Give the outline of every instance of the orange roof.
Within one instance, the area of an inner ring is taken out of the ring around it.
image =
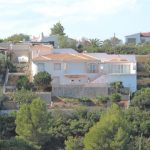
[[[50,54],[52,51],[53,47],[50,45],[38,44],[40,45],[35,45],[31,47],[32,53],[32,58],[40,57],[41,56]]]
[[[113,62],[127,62],[129,60],[117,58],[115,58],[108,61]]]
[[[97,60],[92,57],[82,54],[47,54],[49,55],[45,55],[38,57],[37,57],[33,59],[34,61],[38,60],[36,61],[41,60],[41,61],[44,60],[61,60],[64,61],[62,60],[67,61],[71,61],[71,60],[75,61],[79,61],[83,60],[81,61],[90,60]]]
[[[146,32],[144,33],[140,33],[141,37],[150,37],[150,32]]]
[[[45,58],[42,56],[38,56],[40,57],[35,57],[31,60],[36,61],[40,61],[49,60]]]
[[[53,46],[51,45],[45,45],[41,44],[39,45],[35,45],[30,48],[33,50],[52,50],[53,48]]]
[[[111,62],[109,63],[114,62],[118,63],[117,62],[119,63],[122,62],[126,63],[130,62],[126,59],[124,58],[119,57],[121,56],[117,56],[113,58],[105,61],[106,62]]]

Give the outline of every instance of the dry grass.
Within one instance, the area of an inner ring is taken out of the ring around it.
[[[7,85],[16,85],[17,81],[19,78],[19,76],[10,75],[8,78],[8,82]]]
[[[150,78],[140,78],[142,79],[138,79],[137,83],[139,84],[137,85],[146,85],[150,84]]]
[[[150,55],[137,55],[136,57],[137,63],[145,63],[150,62]]]

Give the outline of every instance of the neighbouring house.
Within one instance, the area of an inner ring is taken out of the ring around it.
[[[29,43],[23,42],[25,43],[20,43],[12,44],[11,43],[10,48],[12,52],[12,59],[11,57],[12,62],[17,63],[28,63],[31,59],[31,53],[30,51],[31,43]]]
[[[76,54],[79,53],[75,50],[71,48],[64,48],[58,49],[54,49],[52,45],[38,44],[31,46],[32,58],[34,58],[40,56],[51,54]]]
[[[75,53],[77,54],[69,53],[63,53],[55,54],[57,53],[53,53],[51,54],[45,55],[33,58],[32,61],[32,77],[36,74],[41,71],[46,71],[50,74],[51,74],[53,80],[52,82],[52,86],[54,90],[55,91],[55,87],[58,87],[59,89],[57,92],[53,92],[58,96],[67,96],[62,94],[66,93],[71,95],[76,94],[75,96],[84,96],[84,95],[88,90],[88,94],[91,95],[95,96],[98,94],[103,95],[101,94],[106,95],[108,87],[111,82],[120,81],[122,81],[124,86],[129,88],[132,92],[136,91],[136,60],[134,55],[108,55],[104,53]],[[93,92],[91,92],[93,87],[94,88],[95,88]],[[70,92],[69,89],[73,89]],[[84,92],[81,91],[84,89]],[[78,88],[79,90],[75,89]],[[100,88],[99,90],[97,89]]]
[[[50,54],[51,54],[53,50],[53,46],[51,45],[37,44],[36,45],[32,45],[31,48],[32,58],[33,58],[45,55]]]
[[[150,32],[140,32],[142,33],[138,33],[130,35],[125,36],[125,43],[129,44],[133,44],[131,43],[135,44],[144,43],[142,42],[150,41]]]
[[[30,40],[31,40],[31,43],[35,44],[39,44],[40,43],[41,44],[52,45],[56,48],[58,48],[58,36],[56,35],[44,36],[44,34],[42,33],[38,36],[32,36]]]
[[[75,54],[79,53],[75,50],[71,48],[60,48],[56,49],[53,49],[52,53],[57,54]]]
[[[10,49],[11,42],[1,42],[0,45],[2,47],[8,49]]]
[[[31,53],[30,51],[31,43],[27,42],[17,43],[13,44],[15,43],[5,42],[7,43],[3,42],[5,43],[0,43],[0,46],[5,48],[6,50],[7,48],[7,52],[10,53],[11,57],[11,61],[14,63],[19,63],[23,62],[28,63],[31,59]]]
[[[32,36],[30,39],[31,43],[34,44],[40,44],[51,45],[55,48],[61,48],[61,46],[60,42],[61,36],[59,35],[52,35],[46,36],[42,33],[37,36]],[[67,43],[72,45],[73,44],[76,49],[76,43],[78,42],[74,39],[70,38],[66,36],[65,35],[67,42],[66,40]]]

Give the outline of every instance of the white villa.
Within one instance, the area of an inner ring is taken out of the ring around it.
[[[130,35],[125,36],[125,42],[129,44],[134,43],[132,44],[137,44],[145,42],[150,41],[150,32],[140,32],[142,33],[138,33]]]
[[[10,45],[9,43],[7,50],[12,48],[13,54],[13,63],[27,63],[28,69],[28,73],[30,73],[30,79],[33,80],[34,75],[41,71],[47,71],[51,75],[52,79],[52,95],[56,96],[73,97],[77,98],[82,97],[93,97],[103,95],[109,95],[109,89],[110,83],[117,81],[121,81],[125,87],[129,88],[131,92],[135,92],[137,88],[137,84],[136,59],[135,55],[109,55],[105,53],[79,53],[75,50],[70,48],[60,49],[54,49],[52,45],[48,44],[36,43],[18,43],[20,44]]]
[[[58,85],[62,86],[63,85],[67,86],[68,85],[79,85],[83,86],[87,85],[94,86],[92,87],[99,85],[104,86],[108,85],[112,82],[118,81],[122,81],[122,82],[124,86],[129,88],[133,93],[134,91],[135,93],[137,84],[136,77],[137,72],[136,71],[136,59],[134,55],[109,55],[105,53],[77,53],[72,50],[71,51],[73,52],[69,53],[68,54],[68,50],[64,49],[60,50],[56,50],[57,52],[58,53],[53,53],[52,51],[46,54],[42,55],[34,56],[32,60],[32,77],[36,74],[41,71],[47,71],[51,76],[53,80],[52,82],[53,86]]]

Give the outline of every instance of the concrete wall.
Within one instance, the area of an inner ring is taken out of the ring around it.
[[[62,85],[64,86],[60,85],[62,86],[53,86],[52,89],[52,96],[59,96],[66,97],[79,98],[86,97],[93,98],[97,96],[104,95],[106,95],[104,96],[108,95],[108,87],[106,86],[96,86],[98,85],[92,86],[88,86],[72,85]]]
[[[36,92],[37,95],[48,104],[51,102],[51,92]]]

